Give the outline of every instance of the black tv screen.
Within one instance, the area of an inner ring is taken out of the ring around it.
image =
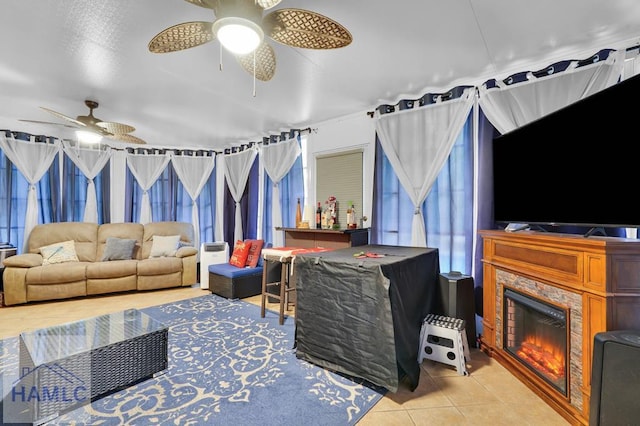
[[[594,227],[640,227],[640,205],[637,201],[640,178],[640,130],[637,125],[640,121],[640,109],[636,106],[640,99],[640,75],[637,75],[519,128],[493,139],[493,176],[494,218],[497,223],[519,223],[543,225],[572,225]]]

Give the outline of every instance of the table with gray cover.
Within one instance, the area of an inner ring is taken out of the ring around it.
[[[318,253],[300,254],[295,259],[295,268],[297,295],[296,310],[296,357],[328,369],[363,379],[392,391],[397,392],[400,381],[406,379],[411,391],[416,389],[421,371],[417,362],[421,324],[428,313],[440,313],[442,309],[439,293],[439,249],[377,245],[366,245]],[[358,258],[353,255],[361,252],[385,255],[377,258],[370,257]]]

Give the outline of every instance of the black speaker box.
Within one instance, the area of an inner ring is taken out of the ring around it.
[[[638,399],[638,392],[640,388],[640,331],[626,330],[597,333],[594,338],[594,343],[592,365],[590,407],[589,422],[590,426],[603,425],[601,426],[637,425],[640,421],[640,403]]]
[[[443,314],[448,317],[457,318],[465,320],[465,328],[469,347],[477,347],[477,341],[475,315],[475,301],[474,282],[473,277],[461,274],[460,272],[441,273],[439,279],[441,303],[444,310]]]

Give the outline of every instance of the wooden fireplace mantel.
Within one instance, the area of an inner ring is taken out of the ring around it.
[[[533,390],[572,424],[588,424],[592,358],[594,337],[597,332],[627,329],[640,329],[640,240],[608,237],[595,237],[527,231],[512,233],[494,230],[478,231],[483,240],[483,332],[480,339],[481,349],[497,360]],[[574,348],[582,357],[572,362],[581,362],[579,377],[568,377],[573,386],[570,391],[582,393],[565,396],[555,391],[535,374],[511,357],[503,350],[500,326],[502,319],[502,289],[514,282],[530,283],[524,290],[544,300],[556,293],[567,295],[577,302],[577,306],[567,307],[575,322],[572,333],[577,329],[582,334],[576,337],[582,348]]]

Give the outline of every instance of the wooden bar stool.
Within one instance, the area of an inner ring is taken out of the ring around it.
[[[265,318],[266,304],[267,297],[271,297],[279,301],[279,324],[283,326],[284,320],[284,315],[285,307],[288,312],[291,306],[289,293],[295,291],[295,287],[291,285],[291,281],[292,261],[294,256],[291,252],[296,249],[282,248],[283,249],[274,248],[271,249],[263,249],[262,252],[264,264],[262,282],[261,307],[261,317]],[[269,262],[277,262],[281,263],[281,269],[280,280],[269,282],[266,271],[268,270]],[[279,293],[269,293],[268,289],[275,286],[279,286]]]

